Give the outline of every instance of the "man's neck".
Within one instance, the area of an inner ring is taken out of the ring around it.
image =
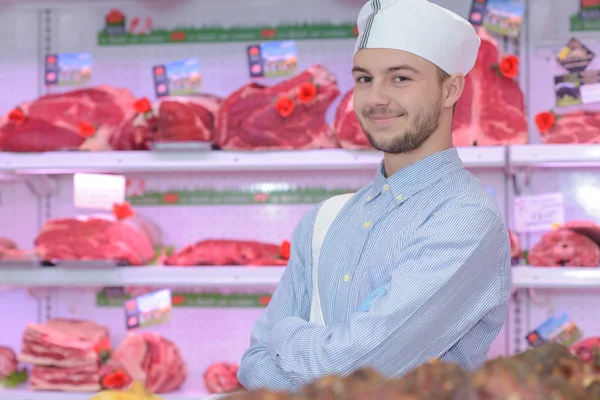
[[[428,157],[436,153],[449,149],[453,147],[451,134],[441,134],[440,132],[436,132],[418,149],[409,153],[396,154],[384,153],[383,163],[385,170],[385,178],[389,177],[393,175],[403,168]]]

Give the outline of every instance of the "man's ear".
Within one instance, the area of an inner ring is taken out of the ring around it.
[[[449,77],[444,84],[445,87],[444,94],[445,92],[444,105],[445,108],[450,108],[454,106],[460,97],[462,93],[464,88],[465,80],[464,75],[460,74],[454,74]]]

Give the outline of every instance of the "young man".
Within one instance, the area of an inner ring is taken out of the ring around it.
[[[238,375],[240,382],[249,390],[263,388],[293,392],[327,374],[346,375],[361,367],[371,367],[388,377],[397,377],[434,358],[456,363],[467,369],[475,369],[486,360],[490,344],[498,335],[505,321],[510,295],[510,245],[506,226],[494,200],[475,177],[465,170],[452,143],[451,127],[454,107],[463,90],[465,76],[474,65],[480,42],[475,30],[468,22],[451,12],[425,0],[372,0],[363,7],[358,18],[359,32],[352,71],[355,81],[354,107],[358,118],[373,147],[385,153],[373,183],[355,193],[340,210],[325,236],[320,250],[317,291],[313,287],[313,229],[321,203],[303,218],[293,234],[289,264],[267,308],[252,330],[250,347],[243,356]]]

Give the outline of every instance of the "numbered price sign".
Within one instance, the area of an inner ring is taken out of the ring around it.
[[[515,197],[514,204],[515,232],[533,232],[548,231],[565,224],[564,207],[564,193],[551,193],[542,195],[528,196]]]

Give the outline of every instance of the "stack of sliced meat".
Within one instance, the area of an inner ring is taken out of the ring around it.
[[[7,378],[14,373],[17,372],[18,366],[18,362],[16,356],[14,352],[11,348],[4,346],[0,346],[0,380]]]
[[[176,390],[187,380],[187,366],[175,344],[156,333],[145,332],[141,333],[129,332],[119,347],[113,352],[110,361],[102,368],[101,377],[120,371],[124,372],[128,378],[123,383],[122,389],[126,387],[134,381],[140,381],[145,383],[145,387],[152,393],[168,393]]]
[[[109,333],[107,328],[88,321],[61,319],[55,319],[42,324],[28,324],[22,339],[22,351],[18,358],[21,362],[33,365],[30,375],[30,389],[35,390],[49,390],[87,392],[100,391],[100,351],[105,348],[110,348]]]
[[[276,245],[254,241],[232,240],[204,240],[188,246],[176,253],[166,258],[164,264],[172,266],[216,266],[239,265],[287,265],[287,259],[281,257],[280,247]]]

